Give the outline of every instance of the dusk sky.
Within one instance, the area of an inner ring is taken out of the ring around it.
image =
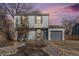
[[[75,3],[77,4],[69,3],[40,3],[35,5],[35,9],[38,9],[43,13],[49,14],[49,22],[51,26],[52,24],[55,25],[61,25],[62,19],[66,17],[67,18],[71,17],[72,18],[74,16],[78,16],[79,12],[79,4]]]

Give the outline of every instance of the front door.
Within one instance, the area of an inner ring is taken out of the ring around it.
[[[48,30],[47,29],[43,30],[44,35],[43,33],[43,38],[46,40],[48,40]]]
[[[42,30],[41,29],[37,29],[36,32],[36,40],[38,40],[42,39]]]

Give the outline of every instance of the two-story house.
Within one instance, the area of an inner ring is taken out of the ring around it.
[[[43,39],[48,40],[64,40],[64,28],[56,26],[56,28],[54,25],[50,26],[49,23],[49,15],[47,14],[23,14],[25,15],[21,14],[19,15],[15,15],[14,18],[14,25],[16,33],[15,37],[16,35],[16,40],[25,40],[23,39],[28,40],[39,40]]]
[[[34,40],[37,39],[37,40],[40,40],[40,39],[48,39],[48,17],[49,15],[48,14],[25,14],[25,15],[20,14],[20,15],[15,15],[14,19],[16,20],[14,22],[15,23],[14,26],[16,30],[16,36],[17,38],[16,38],[18,40],[18,39],[22,39],[22,38],[24,39],[25,37],[23,38],[23,34],[22,37],[21,37],[21,34],[19,34],[19,31],[16,29],[19,28],[19,30],[23,27],[26,27],[26,29],[28,28],[29,30],[28,30],[28,35],[26,35],[27,38],[26,38],[26,40]],[[20,32],[25,30],[22,30]],[[21,38],[20,37],[21,37]]]

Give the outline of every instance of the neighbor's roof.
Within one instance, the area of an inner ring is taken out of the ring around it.
[[[13,14],[16,16],[36,16],[34,15],[41,16],[49,16],[49,14],[45,14],[35,13],[30,13],[26,14]]]
[[[66,28],[64,26],[56,25],[49,25],[49,28],[64,28],[62,29]]]

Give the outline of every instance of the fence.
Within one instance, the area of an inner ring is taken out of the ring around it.
[[[65,40],[79,40],[79,35],[65,35]]]

